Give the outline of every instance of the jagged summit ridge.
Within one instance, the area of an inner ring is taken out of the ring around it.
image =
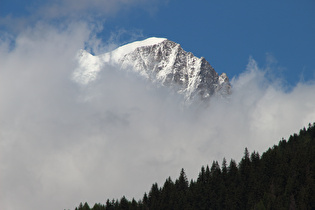
[[[188,101],[198,95],[201,99],[206,99],[213,95],[229,95],[231,87],[227,75],[223,73],[219,75],[204,57],[198,58],[191,53],[184,51],[180,45],[164,38],[157,38],[153,37],[145,40],[128,44],[118,48],[114,51],[97,56],[94,56],[85,51],[81,51],[79,57],[79,67],[74,74],[74,79],[82,84],[86,84],[95,79],[98,73],[104,65],[117,65],[119,68],[138,72],[139,74],[155,83],[175,88],[179,93],[183,94]]]

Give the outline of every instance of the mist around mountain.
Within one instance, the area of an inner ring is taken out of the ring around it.
[[[142,77],[159,86],[169,87],[174,91],[184,96],[188,103],[194,100],[198,100],[209,101],[210,97],[214,96],[225,97],[231,94],[231,85],[228,76],[223,72],[220,76],[205,58],[198,58],[190,52],[186,52],[178,43],[162,38],[151,37],[144,40],[127,44],[109,52],[95,56],[82,49],[78,55],[79,66],[73,74],[74,81],[86,85],[97,79],[102,68],[109,68],[114,66],[118,69],[135,72]]]
[[[16,37],[8,37],[0,42],[0,145],[0,180],[1,184],[0,197],[1,209],[17,210],[48,209],[72,209],[81,202],[86,201],[90,204],[105,203],[107,198],[119,198],[124,195],[128,198],[140,199],[155,181],[162,186],[167,176],[176,177],[183,167],[188,177],[197,177],[200,166],[209,164],[209,161],[234,158],[237,162],[241,159],[244,148],[262,152],[283,137],[288,138],[291,133],[314,121],[315,117],[315,83],[302,81],[289,90],[275,72],[286,63],[273,64],[256,61],[254,56],[242,61],[244,65],[244,69],[235,69],[235,75],[229,79],[234,90],[225,101],[215,97],[211,98],[209,107],[191,106],[181,109],[182,95],[173,93],[168,87],[154,85],[136,72],[119,70],[113,66],[101,68],[95,80],[85,85],[73,81],[73,73],[78,67],[76,55],[80,49],[93,48],[93,52],[110,52],[109,47],[95,37],[90,24],[80,23],[73,23],[61,28],[49,24],[39,23],[24,30]]]
[[[74,210],[83,210],[138,209],[148,209],[155,210],[168,209],[172,210],[205,209],[254,209],[258,210],[269,209],[315,209],[315,122],[306,129],[305,127],[296,134],[291,135],[288,140],[284,139],[280,140],[278,144],[270,148],[261,155],[255,151],[250,154],[246,147],[243,157],[238,164],[232,158],[229,162],[224,158],[221,165],[217,161],[213,161],[211,165],[202,166],[200,171],[198,177],[189,181],[184,169],[181,170],[178,178],[173,181],[169,176],[161,187],[154,183],[148,193],[144,193],[143,198],[137,201],[135,199],[129,200],[124,196],[119,199],[107,199],[105,204],[97,203],[91,208],[88,203],[81,204]]]

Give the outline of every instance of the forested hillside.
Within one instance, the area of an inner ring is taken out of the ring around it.
[[[211,166],[201,167],[201,170],[196,180],[188,181],[184,169],[182,169],[178,178],[174,182],[169,176],[166,180],[163,186],[159,187],[157,183],[153,184],[148,194],[146,192],[140,201],[130,201],[123,197],[118,200],[109,200],[104,204],[96,204],[91,208],[87,203],[81,204],[75,209],[79,210],[140,209],[168,209],[172,210],[197,209],[275,209],[315,209],[315,123],[307,128],[300,130],[299,134],[291,135],[288,140],[282,139],[278,144],[269,149],[260,156],[256,151],[250,154],[246,148],[242,160],[237,164],[233,159],[228,163],[224,158],[220,167],[218,161],[213,161]]]

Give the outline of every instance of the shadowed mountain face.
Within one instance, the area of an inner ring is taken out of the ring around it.
[[[80,72],[94,72],[90,69],[93,65],[83,65],[90,59],[94,65],[100,67],[107,64],[116,65],[120,68],[137,72],[142,76],[157,84],[159,84],[173,88],[179,93],[184,95],[186,100],[190,100],[196,97],[198,97],[203,100],[207,100],[211,96],[215,95],[220,96],[226,96],[230,94],[231,88],[227,75],[223,73],[220,75],[216,72],[206,59],[202,57],[200,58],[195,57],[192,53],[184,51],[179,44],[165,39],[157,38],[150,38],[143,41],[144,44],[137,42],[123,46],[111,52],[103,54],[98,56],[86,55],[87,52],[83,52],[79,60],[84,70]],[[154,42],[149,40],[154,39]]]

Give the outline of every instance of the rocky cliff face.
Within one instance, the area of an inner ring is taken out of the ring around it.
[[[202,57],[200,58],[195,57],[192,53],[184,51],[180,45],[167,39],[155,38],[150,38],[143,41],[129,44],[121,47],[111,52],[97,56],[93,56],[86,52],[82,52],[79,61],[81,68],[82,69],[77,71],[77,76],[84,76],[88,79],[97,73],[101,69],[104,64],[119,65],[119,68],[138,72],[139,74],[155,83],[173,88],[179,93],[184,95],[187,100],[190,100],[196,97],[206,100],[211,96],[215,95],[224,96],[229,95],[231,91],[231,86],[227,76],[224,72],[220,75],[216,72],[206,59]]]

